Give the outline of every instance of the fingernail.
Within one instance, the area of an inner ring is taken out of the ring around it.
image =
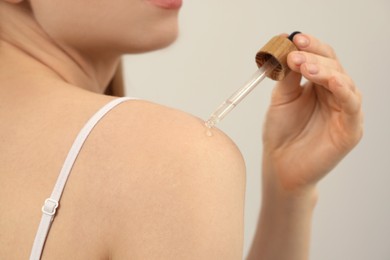
[[[306,60],[305,56],[301,54],[297,53],[292,55],[292,59],[293,63],[297,64],[295,65],[299,65],[303,64]]]
[[[313,75],[317,74],[319,71],[319,69],[317,65],[313,64],[306,64],[306,68],[309,73]]]
[[[300,47],[307,47],[309,44],[309,40],[306,36],[299,34],[300,35],[296,35],[294,38],[295,41],[299,48]]]

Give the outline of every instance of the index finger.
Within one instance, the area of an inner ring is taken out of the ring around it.
[[[300,50],[312,53],[337,60],[337,57],[332,47],[327,44],[322,42],[316,38],[308,34],[305,34],[301,33],[294,36],[293,41],[294,43],[299,49]]]

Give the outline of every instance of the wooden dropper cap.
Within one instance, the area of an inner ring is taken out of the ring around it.
[[[271,39],[264,47],[257,52],[256,57],[256,62],[259,68],[272,57],[278,63],[276,68],[272,72],[267,75],[270,78],[274,80],[280,80],[284,79],[286,75],[290,72],[290,70],[287,64],[287,57],[290,52],[299,50],[294,44],[293,39],[295,35],[301,32],[294,32],[287,37],[283,36],[276,36]]]

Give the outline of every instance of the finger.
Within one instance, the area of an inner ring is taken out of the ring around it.
[[[320,55],[326,57],[334,59],[338,59],[332,47],[322,42],[316,38],[310,35],[306,34],[297,34],[293,39],[294,44],[301,50],[312,53]]]
[[[342,111],[347,114],[352,115],[357,114],[360,110],[360,95],[355,86],[353,81],[346,75],[337,71],[324,66],[318,66],[318,64],[311,64],[305,63],[300,67],[302,75],[307,79],[312,82],[318,86],[328,90],[334,97],[336,101],[339,105]]]
[[[306,62],[299,66],[299,72],[308,80],[318,85],[321,85],[329,90],[329,82],[333,77],[340,78],[344,82],[346,82],[346,86],[353,92],[357,89],[351,78],[344,73],[339,71],[332,67],[328,67],[321,63],[310,63]]]
[[[296,73],[294,72],[290,72],[284,79],[278,82],[273,90],[272,95],[272,104],[277,105],[288,103],[294,100],[301,94],[302,90],[300,83],[302,78],[301,74]]]
[[[321,64],[321,65],[340,72],[344,72],[344,71],[341,65],[337,60],[317,55],[317,54],[310,53],[301,51],[294,51],[288,54],[287,61],[288,65],[292,70],[296,72],[300,72],[300,66],[305,63],[314,64]]]
[[[329,87],[334,95],[337,99],[341,107],[341,117],[340,126],[344,128],[345,132],[347,135],[344,139],[345,144],[348,147],[352,147],[358,143],[361,138],[363,134],[363,114],[361,110],[361,97],[360,92],[353,92],[346,86],[347,84],[340,78],[334,78],[331,79],[329,83]]]
[[[289,54],[287,58],[287,62],[289,67],[294,71],[299,73],[303,73],[306,78],[309,79],[316,74],[315,70],[317,66],[323,72],[316,76],[320,82],[315,82],[315,83],[326,86],[326,77],[329,77],[336,72],[340,73],[345,74],[345,77],[350,78],[346,74],[339,61],[329,58],[325,57],[315,54],[302,51],[294,51]],[[351,83],[351,79],[349,79],[349,85],[354,92],[355,90],[355,84]],[[309,72],[309,67],[311,69]]]
[[[329,79],[328,90],[334,95],[340,106],[342,111],[347,115],[355,117],[355,116],[360,114],[361,108],[361,96],[360,92],[356,91],[355,92],[350,89],[352,88],[347,85],[351,84],[344,79],[346,78],[340,77],[335,76]],[[360,120],[360,118],[358,117],[353,120]]]

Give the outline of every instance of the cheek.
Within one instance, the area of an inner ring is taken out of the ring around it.
[[[90,1],[76,0],[53,0],[49,1],[45,0],[31,0],[31,4],[33,9],[36,20],[51,38],[60,44],[82,50],[90,50],[92,49],[110,51],[118,51],[122,53],[129,53],[149,51],[167,46],[176,39],[178,32],[178,13],[174,12],[156,9],[143,1],[137,0],[95,0],[93,5]]]

